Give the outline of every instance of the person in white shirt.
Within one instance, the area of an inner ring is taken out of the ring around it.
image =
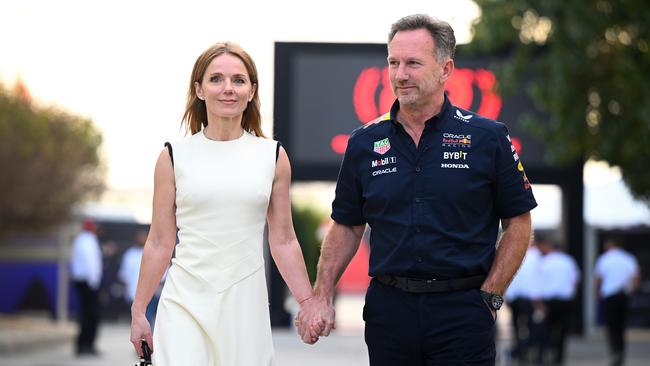
[[[99,291],[102,275],[102,254],[97,235],[98,227],[92,219],[85,219],[83,223],[83,231],[78,234],[73,241],[70,265],[70,271],[71,279],[77,291],[80,303],[80,312],[78,317],[79,329],[76,342],[76,355],[97,355],[97,350],[94,346],[100,317]]]
[[[573,312],[572,305],[580,280],[580,271],[574,258],[558,249],[557,245],[549,240],[539,241],[539,248],[542,254],[539,270],[540,286],[540,296],[543,302],[545,310],[545,323],[546,329],[540,349],[540,361],[550,354],[551,364],[562,364],[564,360],[565,342],[569,324]]]
[[[534,306],[533,301],[539,299],[539,279],[538,274],[541,257],[541,253],[536,244],[536,241],[539,234],[535,234],[535,241],[530,246],[527,251],[521,266],[509,286],[505,294],[505,299],[511,311],[512,317],[514,344],[510,352],[511,357],[521,362],[526,362],[528,350],[532,347],[536,345],[536,325],[533,317],[534,311]]]
[[[620,247],[615,239],[607,239],[604,244],[604,253],[597,259],[594,270],[596,291],[598,298],[602,300],[604,304],[605,318],[612,365],[620,365],[624,364],[625,342],[624,336],[628,311],[628,296],[637,289],[640,281],[639,265],[635,257]]]
[[[135,244],[129,248],[124,252],[118,274],[118,278],[125,284],[125,299],[130,306],[133,302],[135,297],[141,262],[148,233],[146,230],[138,230],[135,235]],[[164,274],[161,281],[161,286],[157,289],[147,307],[145,314],[147,319],[153,328],[155,320],[157,307],[165,276]]]

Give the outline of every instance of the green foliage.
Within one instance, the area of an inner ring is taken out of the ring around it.
[[[321,241],[318,234],[319,227],[324,217],[322,213],[313,208],[307,206],[303,207],[298,207],[294,205],[292,208],[292,216],[296,235],[301,245],[302,252],[305,259],[308,274],[311,282],[314,283],[316,279],[317,269],[317,265],[320,254]]]
[[[74,116],[53,108],[44,108],[33,106],[28,97],[10,92],[0,85],[0,166],[2,170],[0,177],[0,238],[11,231],[26,231],[33,232],[47,229],[68,219],[74,205],[90,195],[100,193],[103,188],[103,180],[99,154],[101,136],[90,120]]]
[[[650,160],[650,149],[647,144],[650,139],[650,84],[646,79],[650,72],[650,8],[644,0],[594,1],[570,0],[475,0],[483,13],[473,27],[474,36],[471,47],[482,52],[510,52],[510,58],[497,72],[502,91],[511,92],[521,80],[527,80],[525,88],[541,109],[551,116],[550,120],[536,121],[530,124],[531,131],[548,141],[552,160],[559,163],[570,163],[591,158],[606,161],[621,168],[624,179],[634,194],[647,202],[650,198],[650,171],[647,167]],[[534,78],[522,78],[532,74]]]

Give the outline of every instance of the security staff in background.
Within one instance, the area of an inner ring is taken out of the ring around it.
[[[367,292],[364,310],[365,334],[371,365],[493,365],[495,361],[495,318],[507,286],[520,264],[529,244],[531,229],[530,211],[536,204],[525,172],[504,125],[453,105],[443,90],[454,69],[455,36],[449,24],[424,15],[413,15],[402,18],[392,25],[388,40],[389,77],[396,100],[388,113],[351,134],[339,174],[331,217],[334,221],[323,243],[315,289],[316,307],[298,314],[296,323],[304,341],[310,344],[309,330],[315,330],[325,337],[335,325],[333,303],[335,285],[357,249],[366,223],[371,227],[369,275],[373,278]],[[497,244],[499,222],[504,230]]]
[[[89,355],[98,355],[95,344],[100,315],[99,291],[102,275],[102,253],[97,236],[98,226],[92,219],[84,219],[83,224],[83,230],[74,238],[70,262],[70,275],[78,294],[80,306],[78,317],[79,329],[76,342],[76,354],[80,356]]]
[[[574,258],[559,249],[558,243],[549,238],[538,239],[538,246],[542,254],[539,266],[539,278],[544,279],[540,283],[540,294],[544,308],[544,322],[545,330],[543,335],[538,359],[539,363],[549,362],[555,365],[561,365],[564,361],[566,338],[569,329],[571,317],[575,315],[573,303],[580,281],[580,271]]]
[[[539,276],[539,266],[541,259],[541,253],[536,244],[543,237],[541,233],[536,233],[533,241],[527,251],[519,270],[508,287],[504,297],[507,304],[511,312],[512,326],[514,344],[510,352],[510,356],[521,363],[528,362],[528,355],[533,348],[539,346],[540,334],[539,334],[541,319],[535,315],[540,296],[539,291],[541,280]]]
[[[628,306],[629,294],[633,293],[638,288],[640,281],[639,265],[635,257],[620,247],[615,239],[610,238],[605,241],[604,247],[605,251],[597,260],[595,266],[595,285],[598,298],[603,301],[611,361],[612,366],[624,365],[625,356],[625,340],[624,336],[628,312]]]

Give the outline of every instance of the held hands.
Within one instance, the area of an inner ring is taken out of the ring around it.
[[[144,313],[139,314],[132,314],[131,331],[130,340],[134,347],[137,354],[141,357],[143,356],[143,352],[141,342],[141,340],[145,340],[147,343],[152,353],[153,353],[153,344],[151,327]]]
[[[299,335],[303,341],[308,344],[313,344],[317,342],[320,336],[328,336],[331,330],[335,328],[335,312],[332,303],[326,299],[315,294],[314,296],[302,302],[300,306],[300,310],[295,320],[295,324],[298,331]]]

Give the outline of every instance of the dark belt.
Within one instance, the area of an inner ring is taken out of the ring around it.
[[[485,279],[485,275],[480,275],[457,279],[440,280],[438,279],[422,279],[402,277],[391,275],[380,275],[375,277],[380,283],[398,288],[406,292],[415,293],[446,292],[471,289],[478,289],[483,283]]]

